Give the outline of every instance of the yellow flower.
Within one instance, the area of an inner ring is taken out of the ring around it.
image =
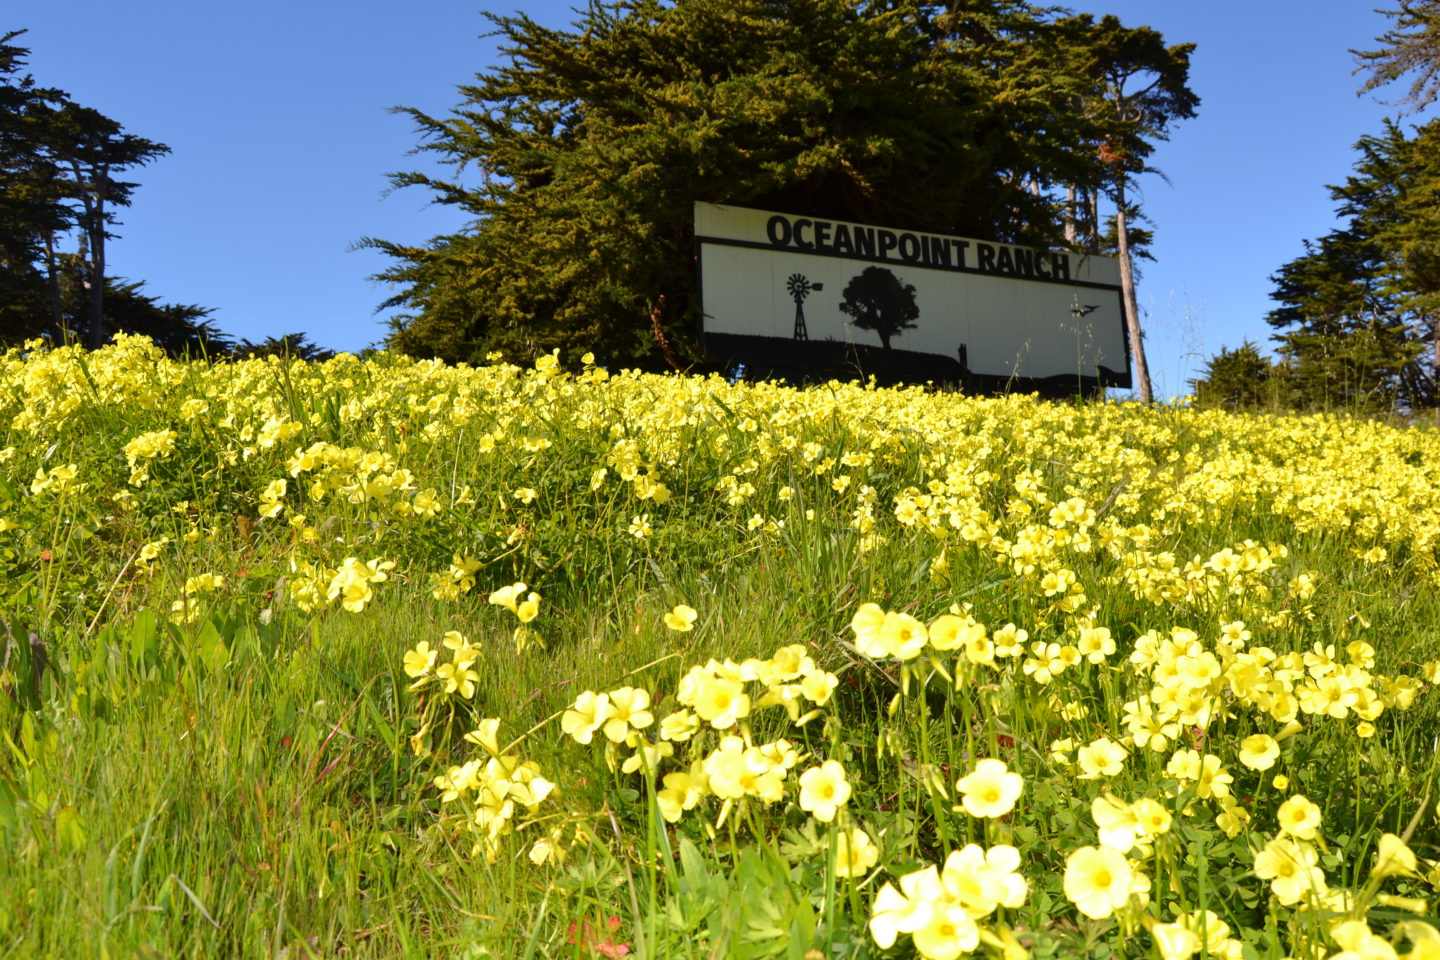
[[[1081,770],[1080,779],[1097,779],[1103,776],[1114,776],[1120,773],[1127,755],[1124,747],[1106,738],[1102,737],[1079,749],[1077,753],[1076,761]]]
[[[527,585],[521,581],[509,586],[498,589],[489,595],[488,602],[495,605],[503,606],[513,612],[518,612],[517,605],[520,597],[527,589]]]
[[[537,592],[530,592],[524,601],[517,604],[515,612],[521,623],[528,623],[534,620],[538,615],[539,605],[542,598]]]
[[[695,764],[688,773],[683,771],[666,774],[663,780],[663,789],[657,792],[656,798],[663,817],[667,822],[676,823],[682,818],[683,812],[694,808],[705,795],[708,787],[702,764]]]
[[[930,623],[928,630],[930,645],[934,650],[947,651],[958,648],[965,640],[965,635],[974,622],[952,614],[943,614]]]
[[[1229,786],[1234,777],[1222,768],[1220,757],[1207,754],[1203,757],[1200,775],[1197,779],[1197,796],[1204,800],[1213,797],[1222,798],[1229,796]]]
[[[411,508],[414,515],[424,518],[434,517],[441,509],[442,505],[434,488],[427,488],[417,492],[413,497]]]
[[[921,653],[927,642],[928,634],[925,624],[908,614],[896,613],[887,613],[880,629],[877,640],[887,655],[903,660],[913,659]]]
[[[673,631],[684,632],[691,631],[699,613],[694,609],[684,604],[679,604],[663,616],[664,625]]]
[[[483,718],[476,729],[464,735],[464,740],[478,745],[493,757],[498,757],[502,754],[498,738],[499,718]]]
[[[442,646],[452,651],[452,660],[457,664],[467,666],[474,662],[479,656],[479,650],[471,644],[465,636],[458,631],[451,630],[446,632],[442,636]]]
[[[692,705],[697,715],[717,729],[725,729],[731,727],[740,719],[750,715],[750,697],[744,693],[742,684],[738,681],[720,677],[707,677],[700,680],[697,686],[695,700]]]
[[[675,742],[682,742],[687,741],[700,729],[701,721],[687,710],[673,712],[662,719],[659,733],[663,739]]]
[[[471,669],[466,665],[451,661],[436,668],[436,676],[442,683],[445,694],[459,693],[465,699],[473,698],[480,673]]]
[[[1087,627],[1081,629],[1078,647],[1079,652],[1085,656],[1090,663],[1095,664],[1103,663],[1108,656],[1116,651],[1116,645],[1109,629],[1104,627]]]
[[[1065,895],[1085,915],[1093,919],[1101,919],[1109,916],[1129,902],[1133,873],[1125,854],[1110,848],[1085,846],[1075,851],[1068,857],[1063,883]]]
[[[885,619],[885,613],[881,607],[874,603],[864,603],[856,611],[852,618],[850,626],[855,635],[855,647],[864,655],[877,658],[885,655],[884,646],[879,643],[878,636]]]
[[[1274,838],[1256,855],[1254,868],[1257,877],[1263,880],[1270,880],[1272,892],[1282,905],[1293,905],[1309,894],[1323,895],[1327,889],[1323,874],[1316,865],[1317,856],[1312,846],[1282,836]]]
[[[927,960],[954,960],[962,954],[972,951],[979,945],[979,928],[975,921],[963,907],[944,901],[934,904],[929,922],[912,933],[912,940],[918,953]]]
[[[1131,808],[1140,834],[1145,837],[1155,837],[1168,831],[1172,822],[1172,814],[1161,804],[1152,798],[1142,798],[1132,803]]]
[[[1277,812],[1279,828],[1282,832],[1303,840],[1313,840],[1321,821],[1321,812],[1318,806],[1298,793],[1281,804]]]
[[[286,494],[288,485],[287,481],[283,477],[270,482],[260,495],[261,507],[259,511],[259,516],[267,519],[276,517],[283,511],[284,505],[281,501]]]
[[[1266,734],[1255,734],[1244,739],[1241,743],[1238,760],[1245,766],[1258,771],[1264,771],[1272,767],[1280,752],[1278,741]]]
[[[1181,923],[1157,923],[1151,929],[1151,933],[1162,960],[1187,960],[1202,948],[1200,937]]]
[[[851,788],[846,779],[843,766],[837,761],[827,760],[821,766],[808,769],[800,775],[799,806],[820,821],[828,823],[833,820],[840,806],[844,805],[851,793]]]
[[[1400,837],[1386,832],[1381,838],[1377,848],[1376,863],[1371,872],[1371,877],[1408,876],[1415,876],[1418,865],[1416,856]]]
[[[562,715],[561,724],[563,732],[572,737],[581,744],[587,744],[592,741],[594,733],[602,727],[613,713],[607,694],[585,691],[578,695],[574,705]]]
[[[1005,815],[1012,810],[1023,789],[1023,779],[1019,774],[1009,771],[1003,760],[987,758],[978,761],[973,772],[957,781],[956,787],[963,795],[962,805],[967,814],[977,818],[997,818]]]
[[[1407,956],[1407,960],[1440,960],[1440,933],[1433,924],[1428,922],[1410,921],[1403,921],[1396,925],[1412,943],[1412,950]]]
[[[1017,872],[1020,865],[1019,851],[1013,846],[1002,844],[986,850],[973,843],[950,853],[941,870],[940,878],[946,893],[976,919],[987,916],[1001,906],[1013,908],[1023,905],[1028,890],[1026,882]]]
[[[887,882],[880,888],[873,904],[869,927],[873,939],[883,950],[893,946],[899,933],[911,933],[929,924],[934,912],[933,904],[945,895],[936,867],[931,866],[900,877],[900,891]]]
[[[838,683],[838,677],[834,674],[818,668],[812,670],[805,675],[800,685],[801,693],[808,699],[817,706],[824,706],[829,700]]]
[[[627,686],[609,692],[610,714],[604,725],[603,730],[606,737],[613,742],[618,743],[624,742],[628,738],[631,729],[642,729],[653,723],[653,714],[649,711],[650,697],[648,691]]]
[[[434,667],[438,651],[430,647],[429,642],[421,639],[414,650],[407,652],[404,658],[404,669],[406,674],[413,678],[421,677],[429,673],[430,669]]]
[[[836,851],[835,874],[840,877],[862,877],[878,862],[879,850],[865,831],[855,827],[839,830],[836,836]]]
[[[145,564],[149,564],[155,560],[166,545],[170,542],[170,537],[163,537],[159,540],[150,542],[143,545],[137,557],[138,561]],[[3,524],[0,524],[0,528],[3,528]]]
[[[1175,779],[1185,782],[1194,781],[1200,778],[1203,768],[1200,756],[1196,750],[1182,749],[1176,751],[1172,756],[1166,767],[1166,774]]]
[[[1108,793],[1093,799],[1091,806],[1092,818],[1097,825],[1100,845],[1127,854],[1134,846],[1139,834],[1143,832],[1134,807]]]
[[[641,740],[636,751],[621,764],[621,772],[628,774],[643,769],[652,775],[657,771],[659,763],[662,758],[672,757],[674,753],[673,743],[662,741],[654,744]]]

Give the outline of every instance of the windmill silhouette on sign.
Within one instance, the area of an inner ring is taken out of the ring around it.
[[[786,282],[786,287],[796,306],[795,321],[793,339],[800,341],[809,339],[803,309],[803,302],[811,291],[819,291],[823,289],[823,283],[812,283],[804,275],[796,273],[791,275]]]

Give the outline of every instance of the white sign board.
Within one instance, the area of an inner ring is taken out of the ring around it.
[[[847,358],[901,372],[910,364],[929,373],[950,363],[958,373],[990,378],[1131,385],[1116,259],[704,203],[695,204],[695,233],[699,250],[703,343],[709,353],[752,363],[791,366],[821,365]]]

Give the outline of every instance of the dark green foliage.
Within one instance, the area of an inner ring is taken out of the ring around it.
[[[146,336],[169,355],[177,357],[212,358],[229,353],[234,342],[208,318],[211,311],[198,305],[165,303],[142,292],[144,283],[106,277],[104,307],[107,329]],[[72,332],[79,342],[84,342],[89,330],[86,317],[80,315]]]
[[[1240,347],[1232,350],[1223,347],[1217,355],[1209,359],[1201,376],[1190,382],[1197,406],[1232,410],[1253,410],[1274,406],[1276,399],[1276,368],[1269,359],[1261,355],[1256,345],[1247,339]]]
[[[447,181],[419,173],[395,174],[395,186],[420,186],[475,218],[467,230],[417,246],[373,239],[363,242],[396,258],[379,277],[400,287],[385,305],[405,308],[390,342],[404,351],[460,361],[497,349],[513,356],[594,348],[609,365],[662,366],[664,341],[675,344],[676,361],[696,361],[692,333],[699,318],[693,280],[693,202],[719,202],[1036,244],[1059,242],[1057,189],[1071,183],[1096,190],[1107,172],[1092,146],[1111,134],[1108,118],[1071,108],[1094,94],[1097,78],[1079,69],[1072,47],[1075,26],[1015,0],[985,0],[942,7],[912,0],[881,4],[826,0],[800,4],[758,0],[624,0],[587,6],[571,30],[545,28],[524,15],[491,17],[509,63],[460,88],[464,100],[451,116],[436,118],[408,108],[425,141],[421,148],[478,182]],[[1136,120],[1114,134],[1141,136]]]
[[[289,333],[279,336],[271,336],[258,343],[243,339],[233,347],[232,354],[238,357],[254,356],[259,357],[275,356],[287,359],[297,359],[312,362],[322,362],[336,356],[335,352],[310,341],[305,333]]]
[[[0,348],[40,336],[53,342],[76,341],[96,347],[117,331],[147,335],[173,355],[213,355],[227,350],[231,343],[206,318],[210,311],[195,305],[166,304],[140,291],[144,282],[131,282],[106,275],[105,246],[116,223],[115,208],[129,205],[137,184],[119,179],[118,175],[170,152],[167,146],[125,133],[119,123],[94,110],[74,103],[62,90],[40,87],[24,69],[28,49],[13,44],[21,30],[0,36],[0,202]],[[78,249],[66,252],[61,246],[72,237]]]
[[[1393,19],[1395,25],[1375,41],[1382,45],[1379,50],[1353,52],[1362,70],[1368,71],[1369,75],[1362,87],[1362,92],[1372,91],[1410,75],[1412,79],[1410,88],[1400,102],[1414,109],[1423,108],[1440,96],[1440,0],[1403,0],[1396,9],[1379,11]]]
[[[1275,337],[1289,377],[1289,405],[1301,408],[1417,408],[1435,403],[1437,378],[1436,319],[1440,312],[1440,216],[1434,207],[1440,192],[1440,123],[1432,121],[1409,137],[1395,124],[1388,121],[1382,135],[1364,137],[1356,144],[1361,156],[1344,184],[1329,189],[1346,224],[1315,242],[1305,241],[1305,254],[1283,266],[1272,278],[1277,286],[1271,297],[1281,304],[1265,318],[1278,332]]]
[[[43,119],[65,98],[61,91],[38,87],[31,76],[22,72],[28,50],[11,43],[20,33],[14,31],[0,36],[0,185],[0,316],[0,338],[35,336],[44,326],[50,301],[42,265],[45,253],[44,238],[65,231],[73,220],[69,210],[62,202],[63,193],[58,166],[45,150],[42,135]]]

